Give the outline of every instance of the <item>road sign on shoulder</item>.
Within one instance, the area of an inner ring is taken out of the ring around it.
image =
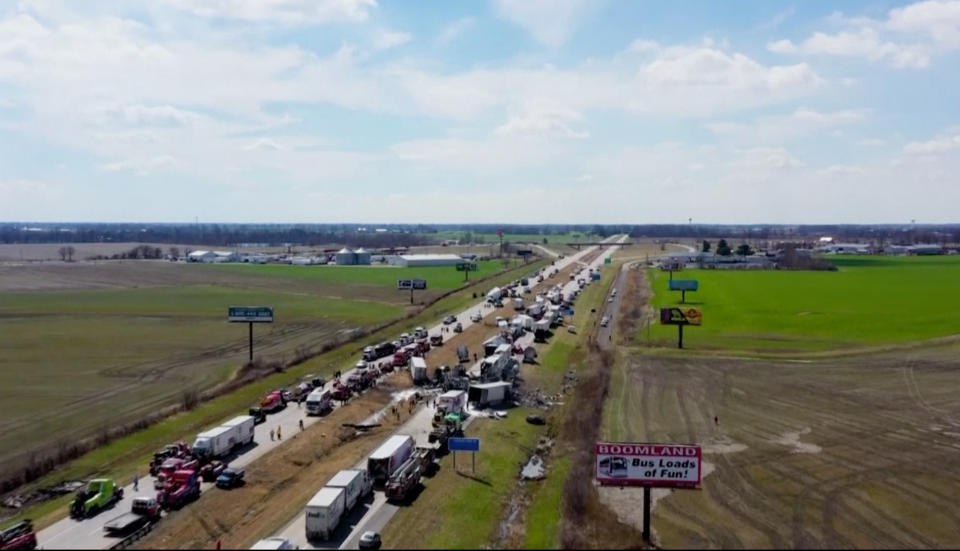
[[[273,307],[267,307],[232,306],[228,308],[228,321],[233,322],[273,323]]]
[[[669,281],[669,290],[674,291],[698,291],[698,280],[685,280],[677,279]]]
[[[480,443],[479,439],[473,438],[461,438],[453,437],[448,439],[448,449],[451,451],[461,451],[478,452]]]
[[[476,263],[469,262],[460,263],[456,264],[456,271],[477,271],[478,267]]]

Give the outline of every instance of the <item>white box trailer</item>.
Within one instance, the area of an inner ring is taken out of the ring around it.
[[[193,454],[203,457],[221,457],[229,453],[233,448],[236,441],[236,436],[239,432],[237,427],[221,426],[202,432],[197,435],[193,445]]]
[[[254,436],[255,420],[252,416],[246,415],[238,416],[223,424],[222,426],[229,427],[236,427],[237,431],[234,446],[243,446],[253,442]]]
[[[374,484],[384,484],[411,455],[416,443],[411,435],[392,435],[382,445],[369,456],[367,469]]]
[[[368,495],[372,490],[372,483],[366,470],[341,470],[327,483],[326,487],[331,488],[342,488],[345,492],[345,510],[352,510],[358,501]]]
[[[532,330],[534,322],[534,320],[531,316],[522,314],[514,317],[511,323],[513,326],[520,327],[526,330]]]
[[[522,311],[524,308],[524,302],[523,298],[518,297],[513,299],[513,306],[515,310]]]
[[[308,540],[322,539],[327,540],[335,530],[345,510],[345,489],[324,487],[314,495],[307,505],[305,511],[305,518],[306,536]]]
[[[419,382],[427,379],[427,366],[424,358],[415,356],[411,358],[410,369],[411,376],[414,382]]]
[[[467,393],[463,390],[451,390],[439,396],[437,400],[438,408],[447,413],[455,413],[459,414],[465,411],[467,403]]]

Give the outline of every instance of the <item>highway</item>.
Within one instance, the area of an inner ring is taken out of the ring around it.
[[[382,491],[374,491],[372,498],[365,503],[359,504],[340,524],[330,540],[324,542],[307,540],[305,532],[305,517],[302,513],[276,534],[289,540],[301,549],[357,549],[360,536],[366,531],[381,532],[397,511],[399,506],[388,503]],[[409,420],[392,434],[408,434],[414,437],[418,445],[428,446],[428,434],[432,431],[431,421],[435,412],[428,399],[426,404]],[[594,249],[592,248],[557,262],[556,269],[562,269],[572,262],[576,262]],[[603,259],[614,252],[617,247],[610,247],[605,254],[600,254],[591,264],[584,264],[585,268],[597,268],[603,263]],[[575,279],[562,284],[565,297],[579,287]],[[532,344],[533,334],[528,332],[518,341],[525,346]],[[366,458],[354,465],[356,469],[366,469]],[[474,411],[465,423],[465,427],[481,413]],[[475,312],[477,307],[484,311],[482,303],[469,310]],[[479,369],[479,361],[472,369]],[[558,326],[557,331],[567,330]],[[625,240],[626,236],[622,236],[619,241]]]
[[[103,526],[110,520],[129,510],[134,496],[153,496],[156,492],[153,487],[153,477],[146,476],[139,480],[139,491],[134,492],[131,480],[121,480],[117,483],[124,484],[124,498],[112,508],[102,512],[92,518],[79,521],[67,517],[37,533],[39,545],[47,549],[105,549],[116,543],[119,539],[104,536]],[[231,466],[244,467],[271,450],[283,444],[283,440],[270,441],[269,430],[280,428],[282,434],[292,435],[299,430],[298,423],[302,418],[305,426],[310,426],[320,418],[307,416],[303,410],[292,404],[282,411],[269,415],[266,422],[256,426],[253,444],[229,457]],[[482,301],[462,311],[457,317],[465,331],[472,326],[470,315],[478,311],[484,317],[493,310],[485,308]],[[553,269],[560,270],[596,249],[592,247],[556,261]],[[372,517],[376,519],[382,516],[388,520],[393,514],[374,503]],[[429,434],[432,415],[425,409],[421,412],[426,420],[426,430]],[[429,334],[439,334],[444,324],[440,323],[428,328]],[[214,484],[204,483],[200,491],[209,491]],[[412,426],[408,429],[413,430],[418,427],[415,416]],[[342,373],[344,379],[352,373],[352,369]],[[602,263],[604,255],[600,255],[594,264]],[[566,293],[568,289],[574,282],[570,282],[565,288]],[[242,415],[246,413],[238,411],[235,415]],[[374,521],[370,526],[377,525]]]

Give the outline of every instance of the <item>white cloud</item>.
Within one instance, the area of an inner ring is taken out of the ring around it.
[[[911,155],[937,155],[954,151],[960,150],[960,135],[955,135],[951,136],[941,136],[928,141],[912,142],[908,143],[904,148],[904,153]]]
[[[960,1],[951,1],[931,0],[911,4],[904,7],[890,10],[885,26],[890,29],[903,32],[916,32],[926,34],[939,44],[947,48],[960,48]]]
[[[865,171],[862,167],[851,165],[831,165],[817,171],[817,175],[821,177],[835,177],[840,178],[845,177],[864,175]]]
[[[712,122],[705,125],[714,134],[726,137],[737,138],[751,142],[773,142],[785,140],[795,137],[827,130],[835,129],[839,126],[857,123],[867,118],[864,110],[845,110],[829,112],[822,112],[806,108],[799,108],[788,114],[762,117],[750,122],[743,123],[727,122]]]
[[[627,47],[627,52],[640,52],[644,53],[649,52],[658,52],[661,48],[657,41],[642,39],[636,39]]]
[[[831,34],[817,31],[802,43],[797,45],[788,40],[781,40],[769,43],[766,48],[773,53],[797,53],[809,55],[828,55],[865,58],[871,61],[888,61],[896,67],[907,67],[922,68],[928,66],[930,61],[930,54],[924,46],[916,44],[899,44],[888,41],[882,41],[878,32],[871,28],[864,27],[857,31],[847,31]]]
[[[886,141],[882,139],[876,138],[870,138],[866,139],[858,140],[857,145],[868,147],[879,147],[885,145]]]
[[[409,33],[404,32],[383,30],[383,31],[378,32],[374,40],[374,46],[379,50],[383,50],[393,48],[410,42],[414,37]]]
[[[256,22],[271,22],[285,24],[295,24],[318,23],[338,21],[365,21],[369,16],[370,11],[378,6],[376,0],[160,0],[163,4],[198,16],[222,19],[232,19]]]
[[[536,40],[549,47],[555,48],[564,44],[580,22],[595,3],[589,0],[493,0],[497,11],[503,18],[529,31]]]
[[[783,24],[787,20],[791,18],[795,14],[796,10],[795,6],[791,5],[786,9],[776,14],[770,19],[756,26],[756,30],[771,30],[776,28]]]
[[[588,133],[584,131],[576,131],[569,125],[583,121],[582,114],[557,103],[547,100],[539,99],[529,103],[519,112],[515,114],[505,123],[496,129],[495,133],[499,135],[511,135],[574,138],[580,139],[588,137]]]
[[[245,150],[252,151],[266,151],[264,152],[278,151],[284,148],[276,142],[270,139],[262,138],[249,145],[244,147]]]
[[[169,155],[161,155],[161,156],[142,158],[133,158],[107,163],[101,166],[105,171],[112,172],[130,172],[142,176],[148,175],[156,171],[168,169],[176,167],[178,163],[176,159]]]
[[[447,44],[457,39],[475,25],[475,19],[471,17],[464,17],[452,22],[446,26],[444,28],[437,37],[437,42],[441,44]]]

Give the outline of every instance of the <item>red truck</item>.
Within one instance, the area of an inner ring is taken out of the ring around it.
[[[24,520],[6,529],[0,531],[0,550],[6,551],[11,550],[29,550],[36,549],[37,545],[37,541],[31,520]]]
[[[284,408],[286,405],[282,391],[278,390],[268,393],[262,400],[261,398],[260,406],[263,411],[268,413],[272,413]]]
[[[406,366],[409,358],[405,350],[401,349],[395,353],[393,357],[392,364],[396,367],[402,367]]]
[[[352,391],[346,386],[342,384],[339,380],[334,380],[333,387],[331,393],[331,398],[337,400],[341,401],[345,401],[349,399],[352,395]]]
[[[174,457],[184,458],[189,456],[191,453],[190,447],[184,442],[180,441],[166,446],[162,449],[154,453],[149,466],[149,471],[152,476],[156,476],[159,471],[160,466],[168,459]]]
[[[157,493],[157,501],[161,507],[167,510],[180,508],[187,503],[199,497],[200,493],[200,480],[195,470],[176,470],[168,480],[166,487]]]
[[[170,457],[157,470],[157,474],[155,475],[154,488],[160,490],[165,488],[167,482],[177,470],[189,470],[196,471],[200,463],[195,459],[191,459],[175,457]]]

